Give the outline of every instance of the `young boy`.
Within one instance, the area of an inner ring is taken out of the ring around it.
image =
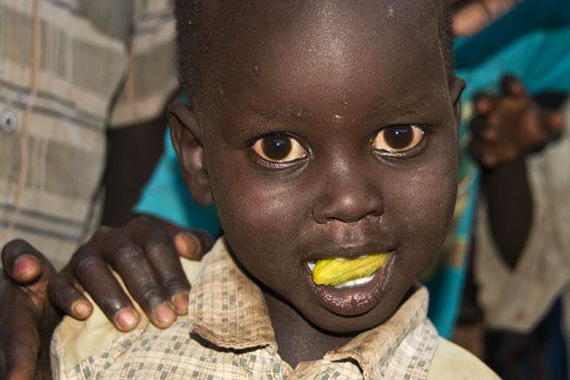
[[[414,282],[441,246],[453,209],[456,192],[456,134],[462,81],[453,77],[447,0],[280,1],[274,2],[252,0],[187,2],[179,0],[176,7],[182,78],[194,101],[193,109],[178,103],[169,109],[173,141],[193,198],[204,206],[215,201],[225,233],[198,268],[185,264],[193,285],[187,320],[179,320],[168,330],[160,330],[145,322],[128,334],[115,333],[102,316],[85,322],[65,320],[54,335],[52,354],[55,379],[177,378],[223,379],[246,378],[432,379],[497,378],[482,363],[462,350],[440,339],[426,316],[427,292]]]

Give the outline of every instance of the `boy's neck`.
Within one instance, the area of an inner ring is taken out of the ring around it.
[[[320,330],[312,325],[307,321],[291,306],[279,298],[265,291],[264,294],[266,300],[268,309],[274,331],[279,353],[283,360],[294,368],[302,361],[311,361],[321,359],[327,352],[344,345],[354,338],[357,334],[349,335],[334,335]]]

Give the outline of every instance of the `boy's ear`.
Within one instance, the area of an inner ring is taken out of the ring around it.
[[[183,176],[188,186],[192,197],[196,203],[202,206],[206,206],[213,203],[213,198],[210,186],[206,164],[203,143],[203,137],[197,121],[192,111],[186,105],[181,102],[177,101],[168,108],[168,115],[171,132],[171,137],[173,145],[178,157]]]
[[[456,119],[456,125],[458,129],[461,122],[461,96],[466,86],[466,84],[464,80],[460,78],[454,77],[451,84],[450,90],[450,94],[451,100],[453,104],[455,117]]]

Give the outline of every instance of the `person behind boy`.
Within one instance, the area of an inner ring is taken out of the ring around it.
[[[66,319],[55,333],[52,349],[54,378],[245,378],[452,378],[497,378],[474,357],[440,338],[426,317],[427,291],[414,283],[441,246],[452,214],[456,194],[458,105],[463,83],[452,75],[448,4],[440,1],[362,1],[356,5],[340,1],[224,2],[187,2],[179,0],[176,5],[181,75],[195,102],[192,109],[180,103],[171,107],[170,116],[174,144],[193,198],[203,206],[215,201],[225,233],[201,264],[186,264],[190,276],[194,273],[188,320],[179,320],[167,330],[160,330],[147,323],[127,334],[118,334],[91,318],[87,323]],[[370,263],[379,259],[372,272],[347,279],[347,264]],[[316,279],[336,271],[322,268],[332,262],[343,280]]]

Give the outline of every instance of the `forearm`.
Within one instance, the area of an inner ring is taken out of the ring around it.
[[[533,204],[531,191],[527,175],[527,166],[524,156],[516,160],[484,171],[483,182],[483,190],[487,203],[490,227],[494,240],[504,260],[511,268],[515,267],[524,248],[532,225],[533,211]]]
[[[166,113],[155,119],[136,125],[113,129],[108,132],[108,147],[107,164],[104,179],[106,194],[102,224],[109,226],[119,226],[128,222],[132,215],[131,211],[138,199],[142,189],[150,177],[163,149],[163,138],[167,122]]]

